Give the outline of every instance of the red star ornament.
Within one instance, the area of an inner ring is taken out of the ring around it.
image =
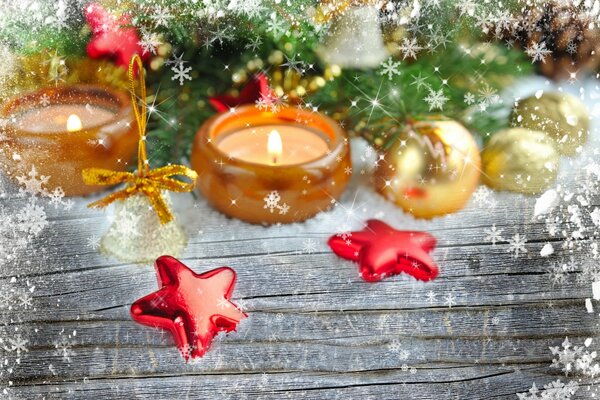
[[[209,98],[209,102],[215,110],[219,113],[225,112],[237,106],[247,104],[252,104],[263,98],[270,98],[274,96],[273,92],[268,83],[267,75],[260,73],[254,75],[251,79],[242,89],[239,96],[234,96],[223,94],[215,96]]]
[[[114,58],[116,64],[127,69],[132,56],[137,53],[145,61],[149,55],[140,45],[140,38],[135,28],[131,27],[130,20],[128,15],[124,15],[117,17],[109,12],[100,5],[95,3],[92,3],[85,7],[84,11],[87,22],[92,32],[92,37],[87,46],[87,54],[92,58]]]
[[[335,254],[343,258],[359,262],[359,267],[362,278],[367,281],[378,281],[388,276],[405,272],[420,280],[428,281],[437,277],[439,270],[429,254],[435,247],[437,241],[430,233],[415,231],[398,231],[378,219],[367,220],[367,226],[363,231],[351,232],[350,236],[342,235],[334,235],[329,239],[328,244]]]
[[[160,289],[134,302],[130,312],[133,320],[145,325],[167,329],[172,333],[176,344],[186,361],[190,358],[201,357],[206,353],[214,337],[221,331],[229,332],[235,329],[238,323],[247,316],[230,301],[236,278],[236,272],[228,267],[222,267],[200,274],[195,273],[178,260],[170,256],[160,256],[155,263],[158,282]]]

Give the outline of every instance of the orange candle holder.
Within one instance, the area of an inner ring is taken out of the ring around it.
[[[49,176],[48,188],[61,187],[67,196],[79,196],[105,190],[107,186],[90,186],[83,184],[82,169],[94,167],[115,170],[126,170],[129,162],[137,150],[136,124],[128,94],[124,92],[97,85],[73,85],[47,88],[20,96],[6,103],[1,110],[1,116],[5,123],[0,129],[0,161],[7,175],[12,178],[26,175],[34,167],[39,175]]]
[[[226,215],[252,223],[267,224],[300,222],[330,208],[341,195],[349,180],[351,171],[350,151],[347,135],[334,120],[321,114],[294,107],[285,107],[276,112],[262,111],[251,104],[226,113],[216,115],[205,122],[198,131],[193,144],[191,164],[198,174],[198,189],[212,206]],[[322,155],[304,162],[279,164],[275,161],[255,162],[241,159],[219,148],[219,142],[230,135],[253,128],[270,127],[270,126],[290,127],[290,131],[301,136],[304,129],[307,135],[318,135],[328,145]]]

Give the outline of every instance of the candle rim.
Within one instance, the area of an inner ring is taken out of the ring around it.
[[[93,84],[63,84],[56,87],[46,87],[33,91],[22,93],[17,95],[5,103],[0,112],[0,116],[7,121],[6,127],[11,127],[17,134],[35,137],[51,138],[55,136],[63,136],[67,135],[80,136],[94,136],[99,128],[110,125],[121,120],[126,116],[132,112],[129,96],[126,92],[110,87]],[[102,92],[116,100],[114,110],[97,104],[92,103],[75,102],[71,103],[67,102],[56,103],[59,105],[67,105],[71,104],[82,105],[90,104],[108,110],[112,111],[114,115],[108,120],[104,122],[91,125],[76,131],[68,131],[66,127],[59,132],[39,132],[19,127],[17,123],[11,121],[10,118],[37,109],[44,109],[39,103],[39,98],[51,91],[54,96],[67,91],[91,92],[89,91]]]
[[[296,125],[311,131],[320,136],[320,130],[308,124],[302,124],[293,119],[280,115],[281,111],[277,113],[257,110],[255,104],[238,106],[234,113],[228,112],[217,114],[210,118],[200,127],[199,132],[203,132],[203,135],[198,135],[197,140],[202,139],[206,139],[226,134],[228,135],[242,128],[252,128],[270,125]],[[324,121],[331,130],[333,137],[325,133],[323,134],[331,140],[324,140],[329,148],[329,152],[324,153],[323,155],[308,161],[281,165],[272,165],[244,160],[236,157],[232,157],[220,149],[216,140],[207,141],[206,145],[229,160],[236,165],[244,165],[266,170],[295,168],[300,167],[311,167],[313,164],[318,165],[325,159],[337,157],[345,144],[343,140],[346,136],[344,131],[335,120],[321,113],[309,112],[300,108],[288,106],[282,109],[286,111],[292,110],[317,117]],[[274,122],[242,127],[235,129],[224,130],[215,134],[215,126],[230,118],[238,118],[249,112],[267,113],[274,116],[282,122]]]
[[[219,153],[232,160],[234,159],[258,165],[267,165],[273,167],[285,167],[303,165],[318,160],[327,155],[334,150],[331,146],[332,142],[330,137],[322,132],[307,125],[298,123],[294,124],[274,123],[270,124],[263,124],[244,127],[237,129],[232,129],[224,131],[218,135],[221,138],[215,138],[215,145]],[[223,151],[220,146],[227,138],[243,130],[265,127],[273,128],[272,130],[279,132],[277,133],[283,132],[276,128],[280,126],[283,127],[291,126],[300,128],[305,131],[310,133],[322,140],[328,150],[322,154],[301,162],[287,163],[274,163],[266,164],[259,162],[247,161],[249,160],[243,158],[232,156],[228,153]]]

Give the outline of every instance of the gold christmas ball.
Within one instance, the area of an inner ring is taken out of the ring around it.
[[[377,188],[385,197],[416,217],[429,218],[454,212],[464,207],[479,182],[480,170],[480,157],[477,145],[470,133],[466,128],[456,121],[441,117],[425,120],[409,121],[378,163],[375,172],[375,183]]]
[[[510,128],[495,133],[484,148],[481,155],[483,168],[483,180],[489,186],[498,190],[506,190],[528,194],[539,193],[548,187],[557,177],[559,162],[559,155],[551,139],[545,133],[524,128]]]
[[[578,147],[585,143],[588,135],[590,120],[586,106],[576,97],[565,93],[551,92],[529,97],[521,101],[514,109],[511,117],[513,125],[543,132],[549,136],[556,142],[558,151],[564,155],[574,155]]]

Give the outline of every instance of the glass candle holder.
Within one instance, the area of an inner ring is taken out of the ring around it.
[[[106,189],[106,186],[86,186],[82,179],[82,169],[95,167],[113,170],[125,170],[137,149],[137,140],[136,125],[129,96],[126,92],[95,85],[74,85],[47,88],[20,96],[6,103],[1,110],[1,117],[4,122],[0,130],[0,160],[7,175],[12,178],[28,175],[33,166],[40,176],[49,176],[47,188],[61,187],[67,196],[85,195]]]
[[[192,166],[199,174],[198,189],[215,208],[226,215],[252,223],[266,224],[300,222],[331,207],[341,195],[349,180],[351,172],[350,150],[347,135],[332,119],[321,114],[298,108],[286,107],[274,112],[260,110],[251,104],[210,118],[200,128],[194,141],[191,159]]]

